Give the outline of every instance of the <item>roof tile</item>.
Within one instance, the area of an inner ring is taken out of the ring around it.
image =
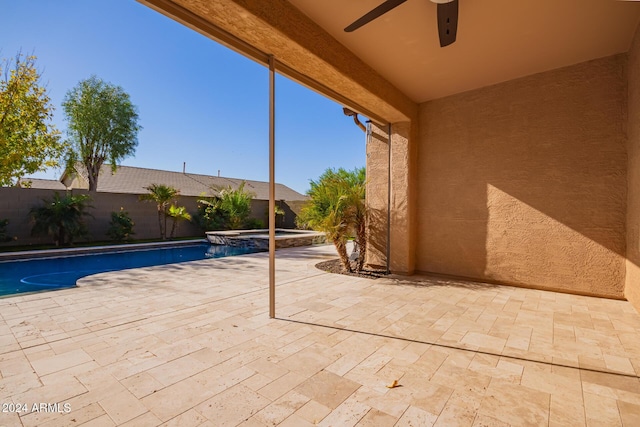
[[[214,195],[212,188],[230,186],[235,189],[245,181],[245,189],[253,193],[256,199],[269,200],[269,186],[268,182],[186,173],[124,166],[119,166],[115,174],[111,170],[110,165],[103,165],[98,180],[98,192],[128,193],[143,194],[148,192],[144,189],[152,184],[162,184],[174,187],[179,190],[181,195],[190,196]],[[307,200],[308,197],[282,184],[276,184],[276,200],[298,201]]]

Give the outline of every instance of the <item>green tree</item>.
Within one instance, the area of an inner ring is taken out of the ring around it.
[[[89,182],[89,191],[96,191],[101,167],[107,160],[111,165],[112,171],[115,172],[120,161],[133,154],[138,143],[137,134],[141,127],[138,123],[137,107],[131,102],[130,97],[122,88],[103,81],[94,75],[88,79],[80,81],[76,86],[67,93],[62,104],[68,124],[67,132],[69,136],[71,147],[67,154],[67,170],[73,170],[80,162],[86,170]]]
[[[54,109],[46,90],[40,83],[40,75],[35,66],[36,56],[24,56],[19,52],[14,58],[0,61],[0,186],[4,186],[18,184],[21,177],[47,168],[56,166],[64,151],[64,145],[60,140],[60,133],[51,122]]]
[[[191,215],[187,212],[186,207],[182,206],[177,206],[172,204],[167,211],[167,215],[172,218],[172,226],[170,234],[170,238],[172,239],[174,238],[178,223],[184,221],[191,221]]]
[[[152,184],[145,188],[149,193],[140,196],[140,200],[155,202],[157,206],[158,221],[160,232],[160,239],[165,240],[167,236],[166,232],[167,226],[168,209],[172,200],[179,195],[179,190],[167,185],[159,184]]]
[[[51,200],[43,199],[44,205],[32,207],[30,211],[30,217],[34,224],[31,233],[33,235],[52,235],[56,246],[63,245],[67,243],[72,244],[75,237],[84,237],[87,233],[87,228],[84,222],[84,216],[91,216],[86,210],[90,207],[89,203],[91,199],[90,196],[84,194],[74,195],[69,193],[62,197],[56,192]]]
[[[346,244],[351,234],[355,235],[356,240],[359,250],[359,254],[355,269],[361,270],[363,265],[366,247],[366,206],[364,202],[365,188],[365,171],[363,167],[352,171],[328,169],[321,175],[317,181],[311,180],[308,193],[310,200],[302,209],[297,219],[298,224],[325,233],[327,237],[335,246],[344,269],[351,272],[352,270],[346,248]]]

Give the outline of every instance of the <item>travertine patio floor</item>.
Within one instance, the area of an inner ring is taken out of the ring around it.
[[[172,426],[280,425],[373,426],[453,426],[560,425],[640,426],[640,316],[627,302],[508,287],[426,278],[370,280],[322,273],[313,264],[335,255],[330,245],[310,248],[280,250],[277,254],[277,319],[267,318],[267,255],[261,254],[102,274],[83,279],[79,288],[0,299],[0,404],[0,425],[51,426],[91,425]],[[26,413],[15,413],[15,404],[27,404]],[[397,379],[400,387],[385,387]],[[39,403],[52,404],[41,411]]]

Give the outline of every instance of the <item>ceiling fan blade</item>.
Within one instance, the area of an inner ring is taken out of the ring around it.
[[[458,0],[453,0],[452,2],[446,3],[437,3],[437,17],[439,38],[441,47],[448,46],[456,41],[458,21]]]
[[[343,30],[346,32],[351,32],[361,27],[377,18],[398,6],[407,0],[387,0],[348,26]]]

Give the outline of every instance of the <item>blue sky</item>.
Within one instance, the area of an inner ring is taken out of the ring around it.
[[[185,161],[187,172],[214,175],[220,170],[222,176],[268,181],[268,69],[132,0],[30,0],[24,1],[0,0],[0,57],[12,57],[20,49],[25,53],[34,53],[55,107],[54,121],[63,134],[66,128],[61,106],[65,93],[80,81],[94,74],[106,81],[122,86],[138,107],[143,130],[138,135],[139,144],[135,156],[123,160],[122,165],[180,171]],[[365,136],[342,111],[342,106],[279,75],[276,82],[276,180],[300,192],[307,191],[309,179],[315,179],[328,167],[344,167],[348,169],[365,166]],[[57,179],[61,171],[50,170],[35,177]]]

